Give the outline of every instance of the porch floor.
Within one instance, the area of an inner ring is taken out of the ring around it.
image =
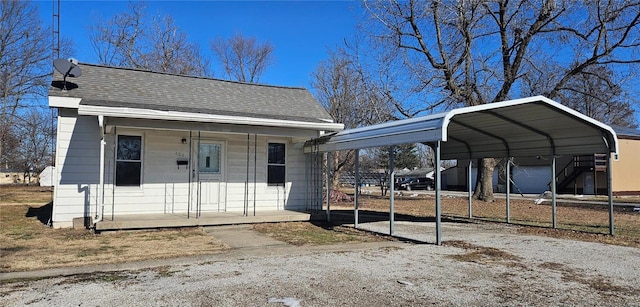
[[[106,215],[102,221],[96,223],[95,228],[96,231],[106,231],[132,229],[144,229],[199,226],[210,226],[275,222],[306,221],[312,220],[312,213],[304,212],[285,210],[277,210],[272,211],[262,211],[256,212],[256,215],[243,216],[243,212],[203,212],[199,218],[192,215],[188,218],[186,213],[174,214],[147,214],[117,215],[112,219],[111,215]],[[315,214],[313,218],[319,218]]]

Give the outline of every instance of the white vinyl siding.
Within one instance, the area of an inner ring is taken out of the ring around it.
[[[139,129],[120,127],[111,127],[105,136],[104,216],[109,218],[113,215],[141,214],[186,213],[194,195],[189,196],[192,185],[192,165],[178,165],[177,161],[190,159],[190,149],[197,141],[197,132],[192,133],[193,139],[189,143],[189,131]],[[287,137],[272,138],[259,134],[255,145],[254,134],[250,135],[249,157],[247,157],[247,134],[213,133],[201,132],[200,137],[204,140],[214,140],[222,145],[221,165],[223,172],[221,182],[221,207],[223,211],[242,212],[248,195],[249,210],[253,211],[255,194],[255,211],[294,209],[305,209],[305,161],[302,146],[294,146]],[[54,220],[58,227],[70,227],[73,217],[95,216],[98,205],[100,133],[96,116],[77,116],[74,110],[61,110],[59,121],[57,173],[60,182],[55,191]],[[117,135],[138,135],[142,137],[142,178],[140,186],[115,186],[115,172]],[[286,186],[267,186],[267,147],[269,142],[284,143],[286,147]],[[248,193],[244,192],[247,178],[247,161],[249,165]],[[260,132],[269,134],[267,128]],[[256,182],[254,190],[254,170]]]
[[[100,149],[99,145],[100,135],[97,118],[92,116],[78,116],[76,110],[70,109],[59,109],[57,141],[56,146],[56,162],[57,182],[55,187],[54,204],[52,215],[53,227],[70,227],[73,218],[89,216],[89,211],[96,209],[90,205],[96,205],[99,179],[99,157]]]

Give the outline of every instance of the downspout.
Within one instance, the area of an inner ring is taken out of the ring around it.
[[[102,221],[103,217],[104,205],[104,161],[105,145],[106,143],[104,139],[105,135],[104,128],[104,116],[99,114],[98,118],[98,122],[100,130],[100,152],[99,175],[99,180],[98,197],[96,205],[95,219],[93,221],[94,227],[94,231],[96,228],[96,224]]]

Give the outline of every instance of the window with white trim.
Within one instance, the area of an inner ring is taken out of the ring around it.
[[[269,186],[284,186],[285,182],[285,175],[286,171],[285,160],[285,143],[268,143],[268,157],[267,182]]]
[[[141,182],[142,160],[142,136],[122,135],[118,135],[117,143],[116,164],[115,186],[140,186]]]

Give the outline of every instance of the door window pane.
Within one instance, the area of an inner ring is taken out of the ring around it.
[[[220,173],[220,148],[221,148],[219,144],[200,144],[198,152],[198,168],[199,172],[206,173]]]
[[[141,136],[131,136],[120,135],[118,138],[118,142],[117,159],[120,160],[139,161],[141,156]]]

